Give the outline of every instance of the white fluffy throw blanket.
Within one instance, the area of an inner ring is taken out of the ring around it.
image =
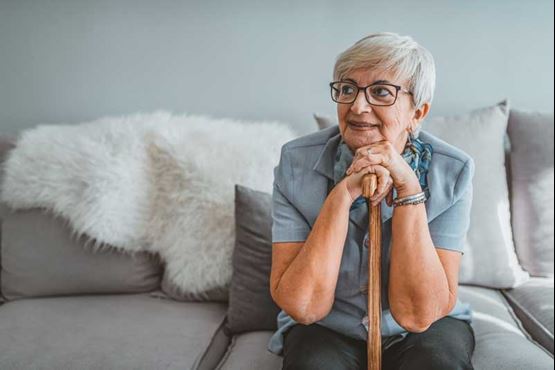
[[[234,184],[239,184],[271,193],[274,167],[279,161],[280,146],[296,136],[290,128],[276,122],[246,123],[225,119],[213,119],[205,116],[173,115],[165,111],[121,117],[109,117],[77,125],[41,125],[21,133],[5,164],[5,174],[1,199],[13,209],[46,208],[67,219],[75,237],[85,234],[94,239],[94,247],[107,243],[119,249],[131,252],[144,250],[159,253],[166,266],[165,277],[182,292],[195,294],[230,284],[232,270],[231,259],[234,243]]]

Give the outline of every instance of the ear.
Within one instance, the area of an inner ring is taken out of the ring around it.
[[[415,123],[418,123],[424,119],[428,114],[430,110],[431,105],[427,102],[425,102],[420,108],[415,110],[413,117],[415,121]]]
[[[431,104],[427,102],[426,102],[419,108],[415,110],[411,121],[411,126],[415,128],[419,125],[419,124],[428,114],[430,110]]]

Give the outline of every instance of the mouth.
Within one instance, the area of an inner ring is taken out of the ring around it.
[[[380,124],[365,122],[349,120],[347,122],[350,128],[351,128],[355,130],[368,130],[375,129],[380,126]]]

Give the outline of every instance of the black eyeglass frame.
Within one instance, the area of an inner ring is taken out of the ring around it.
[[[352,104],[357,98],[361,90],[364,91],[365,98],[369,105],[376,106],[391,106],[395,104],[398,97],[400,91],[413,95],[412,92],[405,89],[398,85],[382,82],[375,82],[371,84],[364,87],[359,86],[351,81],[344,81],[338,80],[340,81],[333,81],[329,83],[331,97],[333,101],[339,104]],[[370,102],[367,93],[367,89],[372,86],[376,86],[377,85],[384,85],[394,87],[396,91],[395,99],[394,99],[393,103],[389,104],[374,104]],[[357,88],[357,91],[354,95],[354,99],[350,102],[340,102],[335,100],[333,95],[334,89],[333,85],[338,83],[347,83]]]

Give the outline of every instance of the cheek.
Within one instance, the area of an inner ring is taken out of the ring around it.
[[[390,139],[394,138],[402,132],[406,127],[407,123],[405,119],[399,110],[393,110],[387,115],[383,117],[384,129],[384,133],[391,137]]]
[[[346,127],[346,118],[348,111],[348,106],[345,104],[337,104],[337,115],[340,131],[342,134]]]

